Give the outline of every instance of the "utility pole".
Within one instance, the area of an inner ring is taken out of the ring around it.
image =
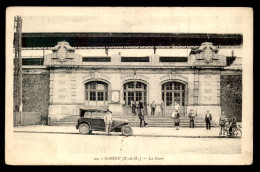
[[[20,16],[16,16],[14,19],[15,34],[14,41],[15,54],[14,65],[14,96],[15,94],[14,101],[14,111],[17,112],[22,112],[22,58],[21,54],[22,44],[22,20]]]

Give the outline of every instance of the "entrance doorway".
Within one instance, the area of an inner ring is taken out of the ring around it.
[[[162,100],[164,101],[166,109],[165,108],[165,113],[167,116],[171,116],[171,114],[174,109],[174,103],[177,102],[180,106],[180,115],[184,115],[185,113],[185,84],[184,84],[180,82],[174,81],[170,81],[172,82],[167,82],[163,84],[162,85]]]
[[[142,100],[144,105],[144,114],[147,115],[147,86],[145,83],[137,81],[130,81],[132,82],[128,82],[123,85],[124,89],[124,99],[125,103],[124,110],[124,115],[133,115],[132,110],[132,103],[138,105],[139,101]],[[139,108],[138,111],[139,113]]]

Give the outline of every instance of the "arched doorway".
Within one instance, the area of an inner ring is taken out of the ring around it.
[[[85,104],[86,106],[98,108],[99,107],[106,107],[108,104],[108,84],[104,82],[100,81],[91,81],[86,83],[85,84]]]
[[[173,110],[174,102],[177,102],[180,106],[180,115],[184,115],[185,113],[185,104],[186,94],[185,90],[186,85],[180,82],[176,81],[169,81],[171,82],[167,82],[163,84],[162,85],[162,100],[164,101],[166,109],[166,115],[169,116],[170,116]]]
[[[133,114],[132,111],[131,102],[138,104],[140,100],[142,100],[144,104],[144,113],[146,116],[147,112],[147,86],[145,83],[137,81],[131,81],[126,83],[123,85],[124,91],[123,89],[124,95],[124,99],[125,103],[124,110],[124,115],[128,115]]]

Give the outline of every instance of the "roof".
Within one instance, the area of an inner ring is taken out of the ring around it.
[[[94,32],[82,33],[78,32],[62,33],[22,33],[22,48],[43,48],[54,47],[58,42],[63,41],[67,41],[72,47],[81,48],[86,47],[90,48],[109,47],[109,48],[114,47],[134,46],[139,48],[143,46],[143,48],[148,47],[162,47],[169,48],[173,46],[187,46],[185,47],[200,46],[204,42],[212,42],[214,46],[242,46],[243,38],[243,34],[220,34],[198,33],[118,33]]]
[[[108,109],[104,109],[90,108],[84,109],[80,108],[80,113],[78,114],[82,117],[84,117],[85,112],[106,112],[107,110]]]
[[[91,109],[93,108],[89,109],[81,109],[80,107],[80,111],[89,112],[105,112],[108,110],[106,109],[97,109],[95,108]]]

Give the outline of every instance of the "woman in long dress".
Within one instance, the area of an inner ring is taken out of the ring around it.
[[[174,106],[172,114],[172,118],[174,118],[176,114],[176,110],[179,114],[180,106],[175,100],[174,105]]]
[[[179,114],[180,106],[175,100],[174,105],[174,109],[172,113],[172,117],[174,120],[176,128],[176,130],[179,130],[180,116]]]
[[[176,111],[176,109],[178,113],[180,109],[180,106],[175,100],[174,110]]]

